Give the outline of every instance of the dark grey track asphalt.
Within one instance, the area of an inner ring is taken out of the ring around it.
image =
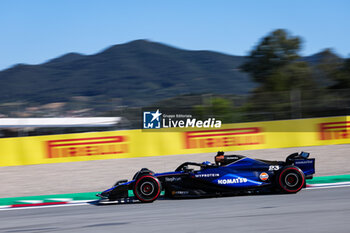
[[[260,233],[267,232],[271,233],[278,232],[302,232],[333,233],[350,232],[350,187],[332,189],[304,190],[297,194],[286,195],[243,196],[220,198],[184,200],[160,200],[150,204],[125,204],[101,206],[81,206],[0,211],[0,232],[4,233],[23,232],[33,232],[37,233],[50,232],[78,233],[101,232],[224,232],[255,232]]]

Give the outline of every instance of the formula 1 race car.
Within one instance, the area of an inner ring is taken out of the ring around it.
[[[162,192],[165,197],[174,198],[185,198],[227,196],[241,194],[278,193],[296,193],[306,186],[305,179],[312,179],[315,169],[315,159],[310,159],[308,152],[294,153],[288,156],[285,161],[272,161],[249,158],[241,155],[224,155],[224,152],[218,152],[215,158],[215,163],[211,163],[207,161],[202,163],[188,162],[183,163],[172,172],[162,173],[155,173],[145,168],[142,169],[136,173],[131,181],[123,180],[117,181],[113,187],[98,194],[101,200],[114,201],[120,201],[126,198],[130,198],[133,192],[134,199],[143,202],[152,202],[158,198]]]

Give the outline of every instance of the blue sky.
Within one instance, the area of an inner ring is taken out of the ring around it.
[[[281,28],[287,29],[294,35],[303,37],[303,46],[302,55],[309,55],[320,51],[325,48],[333,48],[335,52],[344,57],[350,57],[350,1],[344,0],[295,0],[291,1],[283,0],[210,0],[146,0],[140,1],[130,0],[0,0],[0,70],[10,67],[16,63],[38,64],[69,52],[77,52],[85,54],[91,54],[96,53],[107,47],[137,39],[147,39],[175,46],[180,48],[194,50],[212,50],[234,55],[246,55],[261,38],[274,29]]]

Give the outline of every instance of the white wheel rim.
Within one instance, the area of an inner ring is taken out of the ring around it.
[[[297,175],[298,174],[291,173],[289,175],[288,173],[285,177],[285,182],[288,187],[294,187],[299,183],[299,179]],[[290,179],[293,179],[293,183],[290,182]]]
[[[155,188],[153,183],[149,182],[145,182],[140,186],[140,190],[143,195],[148,196],[153,194]]]

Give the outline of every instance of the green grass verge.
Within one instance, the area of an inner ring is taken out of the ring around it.
[[[325,176],[315,177],[313,179],[309,180],[307,180],[307,184],[314,184],[331,183],[346,182],[350,181],[350,174],[348,174],[346,175],[329,176]]]

